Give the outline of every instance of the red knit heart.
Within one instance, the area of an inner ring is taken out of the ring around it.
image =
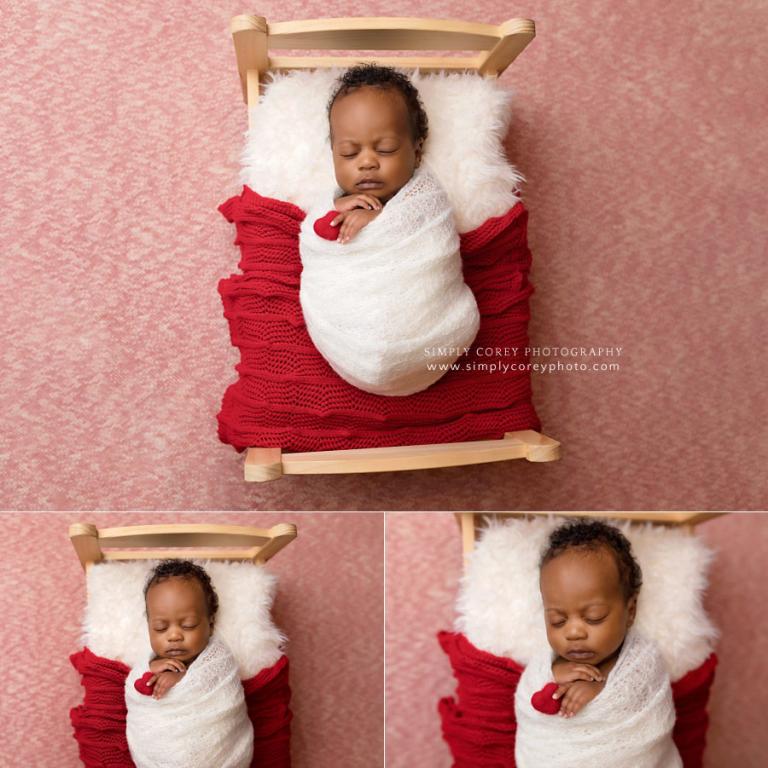
[[[334,210],[331,210],[323,217],[315,221],[313,227],[316,234],[321,237],[328,240],[337,240],[340,230],[340,226],[331,226],[331,221],[338,215],[338,211]]]
[[[135,688],[140,694],[152,696],[153,691],[153,686],[149,686],[146,682],[155,674],[151,671],[147,671],[142,676],[133,683]]]
[[[545,714],[556,714],[560,711],[561,699],[553,699],[552,696],[560,686],[555,682],[551,682],[546,684],[541,690],[534,693],[531,698],[531,704],[537,710]]]

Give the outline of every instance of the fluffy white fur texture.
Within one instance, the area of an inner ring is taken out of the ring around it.
[[[524,178],[507,160],[502,143],[509,129],[511,92],[493,79],[471,74],[447,73],[425,74],[398,69],[410,78],[419,93],[428,117],[429,132],[424,147],[424,163],[430,167],[448,193],[459,233],[473,230],[489,218],[505,214],[521,198],[516,193]],[[345,70],[339,67],[323,70],[276,73],[273,81],[267,83],[259,104],[252,111],[250,129],[245,132],[246,144],[241,159],[240,181],[261,195],[291,202],[307,211],[318,197],[333,195],[337,188],[330,145],[327,106],[338,78]]]
[[[208,572],[220,601],[214,630],[227,644],[238,663],[240,678],[246,679],[271,666],[280,658],[285,638],[272,622],[270,614],[278,579],[263,566],[237,562],[195,561]],[[83,625],[83,643],[96,655],[121,661],[131,667],[145,662],[151,650],[148,635],[143,590],[149,572],[158,561],[137,561],[122,563],[101,563],[90,568],[87,575],[87,602]]]
[[[538,584],[539,575],[538,562],[551,531],[566,520],[556,516],[531,519],[489,520],[470,558],[460,586],[455,625],[476,647],[499,656],[507,656],[525,665],[541,647],[547,644],[542,602]],[[713,554],[699,538],[682,530],[624,522],[616,525],[628,538],[643,573],[643,583],[638,601],[636,627],[659,646],[672,682],[700,665],[712,651],[718,632],[704,610],[702,598],[707,585],[707,572]]]

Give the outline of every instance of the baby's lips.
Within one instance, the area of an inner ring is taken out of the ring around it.
[[[531,704],[536,710],[546,714],[557,714],[560,709],[562,700],[552,698],[559,686],[556,682],[552,682],[545,685],[541,690],[534,693],[531,698]]]
[[[153,686],[148,685],[148,681],[155,674],[151,671],[147,671],[142,676],[134,682],[135,689],[141,694],[151,696],[153,692]]]

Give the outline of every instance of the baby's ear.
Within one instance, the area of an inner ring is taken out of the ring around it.
[[[637,594],[628,600],[628,627],[633,625],[636,616],[637,600]]]

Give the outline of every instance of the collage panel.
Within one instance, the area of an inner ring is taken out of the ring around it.
[[[596,1],[514,9],[497,1],[450,5],[455,18],[427,17],[412,1],[379,17],[337,1],[338,17],[304,18],[311,10],[291,0],[252,12],[220,3],[199,6],[193,35],[174,23],[162,29],[145,3],[114,15],[106,6],[63,0],[53,13],[45,2],[12,2],[3,17],[12,34],[0,73],[10,108],[4,116],[7,189],[0,229],[4,260],[0,296],[5,331],[0,399],[4,404],[1,510],[485,509],[765,509],[767,445],[756,425],[766,420],[766,359],[753,346],[764,334],[763,271],[767,175],[758,104],[740,96],[744,55],[762,63],[766,51],[741,35],[767,20],[763,5],[737,4],[727,16],[684,0],[679,13],[633,6],[616,16]],[[468,59],[433,58],[435,44],[455,58],[464,43],[477,52]],[[190,13],[189,6],[168,0],[169,18]],[[49,78],[51,50],[69,52]],[[324,46],[327,55],[307,58],[303,45]],[[181,70],[186,56],[197,65],[192,79]],[[385,46],[361,53],[360,41]],[[99,28],[98,45],[82,32]]]
[[[765,213],[768,209],[768,141],[765,137],[768,2],[630,4],[461,2],[434,7],[404,0],[385,8],[266,0],[254,9],[227,2],[103,3],[19,0],[3,4],[0,244],[0,546],[0,602],[5,648],[0,657],[0,768],[763,768],[768,750],[764,591],[768,542],[765,319]]]
[[[607,766],[759,767],[764,759],[765,735],[760,723],[767,697],[757,682],[766,674],[762,650],[768,625],[764,612],[765,559],[768,554],[768,513],[669,513],[595,513],[509,514],[391,513],[387,515],[387,712],[387,766],[508,766],[575,765],[580,750],[588,750]],[[603,678],[560,679],[561,664],[576,668],[576,675],[596,669]],[[635,590],[629,598],[623,589],[625,573]],[[588,699],[569,701],[569,686]],[[753,691],[752,706],[743,706],[745,691]],[[631,576],[633,560],[640,569]],[[598,734],[611,734],[604,744]]]
[[[194,768],[383,766],[384,607],[383,602],[383,515],[374,513],[89,513],[0,513],[0,542],[5,553],[1,573],[4,651],[1,660],[4,689],[0,704],[4,735],[0,747],[1,765],[70,768],[81,765],[123,768],[178,765]]]

